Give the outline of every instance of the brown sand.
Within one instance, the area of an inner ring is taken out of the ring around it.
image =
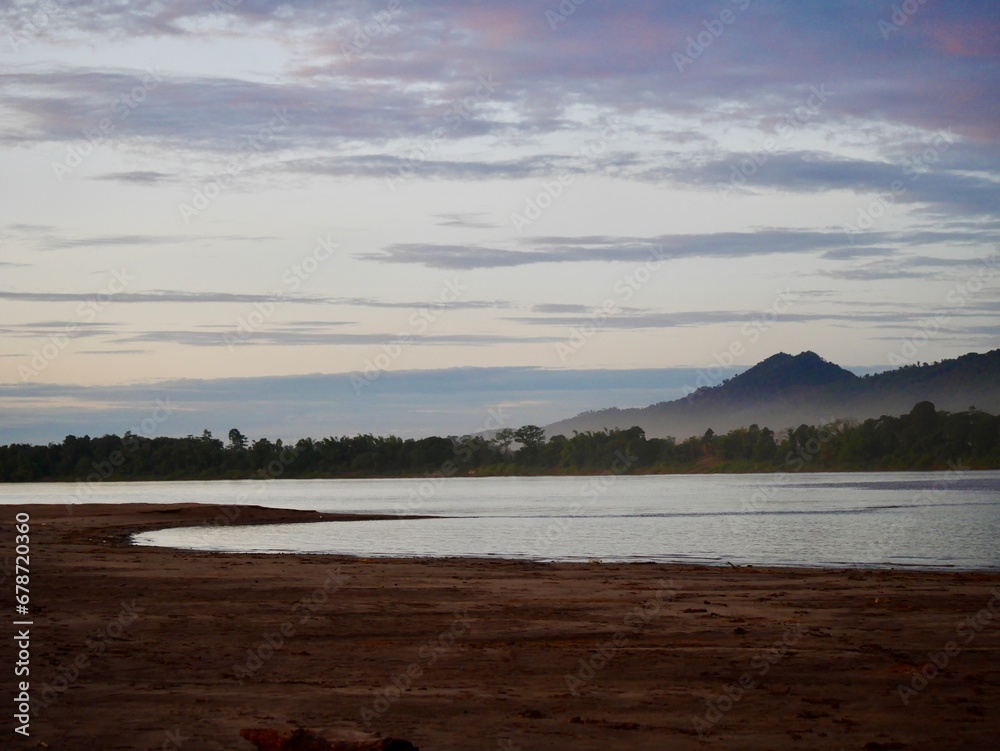
[[[611,564],[559,565],[476,560],[341,559],[327,556],[203,554],[127,546],[125,532],[203,522],[222,513],[208,506],[92,505],[5,507],[0,528],[0,557],[12,567],[15,510],[31,514],[31,691],[47,703],[33,719],[27,742],[12,732],[13,676],[5,669],[6,714],[0,748],[103,749],[252,749],[238,734],[242,728],[308,729],[335,738],[363,739],[368,731],[408,739],[425,751],[492,749],[994,749],[1000,741],[1000,574],[808,570]],[[316,513],[246,508],[238,523],[332,519]],[[898,686],[910,686],[921,667],[932,678],[903,701]],[[5,638],[4,665],[15,663],[13,639]],[[933,666],[928,653],[943,653],[941,669]],[[700,737],[693,718],[713,728]],[[12,578],[3,587],[12,600]]]

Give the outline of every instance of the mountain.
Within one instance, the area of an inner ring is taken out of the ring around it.
[[[1000,413],[1000,349],[983,354],[974,353],[933,364],[912,365],[862,378],[808,351],[795,356],[779,353],[715,387],[698,389],[687,397],[642,408],[594,410],[545,427],[547,436],[638,426],[644,429],[648,437],[674,437],[681,440],[693,435],[702,436],[708,428],[720,433],[755,424],[778,430],[803,424],[820,424],[843,418],[861,420],[871,417],[907,414],[918,401],[932,401],[940,411],[965,411],[971,406],[992,413]]]

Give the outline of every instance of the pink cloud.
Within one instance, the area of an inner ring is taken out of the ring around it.
[[[926,27],[926,32],[934,49],[949,55],[958,57],[985,58],[1000,56],[1000,23],[988,18],[950,18],[948,19],[937,19]]]
[[[533,7],[531,14],[524,9],[499,6],[461,8],[458,12],[461,16],[460,24],[485,37],[492,46],[507,46],[539,35],[539,32],[549,32],[543,13]]]

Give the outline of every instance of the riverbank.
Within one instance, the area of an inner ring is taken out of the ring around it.
[[[284,473],[272,475],[260,472],[252,474],[236,471],[224,473],[176,474],[168,476],[145,475],[119,476],[115,475],[83,477],[70,475],[45,477],[27,481],[7,481],[0,479],[0,486],[15,487],[25,485],[56,483],[72,484],[81,490],[81,501],[86,501],[87,488],[106,483],[121,485],[133,483],[172,482],[225,482],[255,480],[417,480],[446,478],[547,477],[586,477],[612,475],[631,476],[765,475],[792,476],[800,474],[847,474],[866,473],[885,474],[901,472],[928,473],[972,473],[1000,471],[1000,460],[987,459],[956,463],[944,461],[918,465],[856,465],[848,464],[822,465],[777,464],[755,465],[744,462],[729,462],[715,458],[708,458],[686,467],[638,467],[620,472],[609,469],[538,468],[509,466],[488,466],[460,472],[454,469],[399,471],[376,473],[360,471],[333,473]]]
[[[337,520],[338,515],[249,507],[134,505],[4,507],[0,546],[7,581],[13,591],[14,513],[30,514],[31,691],[36,710],[27,742],[14,733],[9,719],[3,745],[15,748],[108,749],[253,749],[239,734],[242,728],[308,729],[331,738],[361,738],[373,733],[407,739],[425,751],[458,749],[793,748],[838,749],[991,748],[1000,729],[1000,574],[732,568],[612,564],[547,564],[478,560],[348,559],[317,555],[229,555],[131,547],[129,534],[171,526]],[[6,639],[8,655],[17,660],[12,639]]]

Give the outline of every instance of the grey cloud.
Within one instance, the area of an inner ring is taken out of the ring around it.
[[[399,333],[344,333],[317,331],[303,331],[295,327],[282,327],[278,326],[259,330],[243,335],[234,327],[224,331],[151,331],[125,337],[121,341],[125,343],[174,343],[198,347],[237,346],[283,346],[386,345],[400,342]],[[450,335],[415,335],[406,340],[406,346],[486,346],[506,344],[551,343],[563,340],[557,337],[546,337],[454,334]]]
[[[847,281],[887,280],[896,279],[919,279],[924,278],[925,274],[903,268],[899,266],[891,267],[868,267],[852,269],[834,270],[821,272],[821,275],[831,278]]]
[[[126,355],[133,355],[146,354],[152,351],[147,349],[104,349],[100,350],[82,350],[75,353],[81,355],[119,356]]]
[[[18,223],[13,223],[6,226],[9,230],[21,233],[34,233],[51,231],[57,229],[53,226],[49,225]]]
[[[672,313],[658,312],[648,312],[637,314],[618,314],[599,318],[601,328],[623,330],[662,329],[716,325],[739,325],[760,321],[762,317],[762,311],[689,311]],[[804,323],[835,322],[845,324],[893,324],[901,322],[918,320],[921,314],[917,312],[876,313],[857,312],[849,313],[811,313],[783,312],[776,317],[780,323]],[[594,318],[586,316],[528,316],[507,319],[533,325],[581,327],[594,324]]]
[[[0,335],[15,338],[34,339],[52,337],[65,337],[70,339],[114,336],[117,332],[115,327],[111,325],[88,322],[62,321],[51,321],[27,324],[11,325],[0,327]]]
[[[314,296],[286,296],[282,295],[164,290],[154,290],[145,292],[97,293],[23,292],[0,290],[0,300],[43,303],[89,302],[99,300],[130,304],[187,303],[193,304],[270,303],[316,305],[349,306],[396,309],[422,309],[431,306],[442,309],[461,310],[500,309],[514,307],[513,303],[500,300],[461,300],[452,302],[430,301],[381,301],[376,299]]]
[[[872,246],[870,247],[846,247],[825,251],[822,255],[823,259],[843,261],[858,258],[886,256],[890,256],[896,253],[896,249],[885,247]]]
[[[575,314],[573,313],[586,314],[595,310],[590,306],[575,304],[567,304],[550,303],[546,304],[538,304],[533,306],[532,310],[537,313],[568,314]]]
[[[492,229],[497,228],[497,225],[488,220],[484,214],[466,213],[442,213],[435,217],[441,221],[437,222],[442,226],[475,229]]]
[[[19,292],[0,290],[0,299],[13,300],[25,302],[56,303],[61,302],[88,302],[98,299],[122,303],[142,304],[149,303],[248,303],[277,302],[303,304],[330,304],[331,298],[303,297],[277,297],[273,295],[246,294],[214,292],[183,292],[175,291],[125,292],[113,294],[37,292]]]
[[[397,87],[422,86],[437,93],[442,85],[452,88],[472,71],[504,71],[505,80],[498,96],[517,103],[528,121],[552,121],[578,102],[630,112],[637,108],[681,114],[713,113],[763,124],[777,107],[790,110],[804,101],[804,73],[835,84],[836,95],[824,105],[821,119],[865,117],[932,128],[953,124],[982,141],[996,140],[999,96],[995,72],[995,15],[990,4],[960,1],[920,8],[921,31],[910,27],[887,43],[878,30],[877,21],[892,16],[892,0],[862,4],[751,3],[719,44],[693,62],[691,71],[678,71],[671,53],[684,53],[686,35],[698,35],[707,19],[704,3],[588,3],[555,33],[538,4],[500,0],[489,4],[452,0],[403,1],[401,13],[358,54],[344,55],[343,47],[364,24],[387,6],[383,0],[332,2],[243,0],[230,8],[203,0],[97,2],[65,4],[37,34],[53,43],[79,43],[79,37],[129,39],[147,36],[188,36],[210,40],[220,36],[267,37],[309,53],[296,72],[300,79],[323,82],[354,76],[366,82],[393,81]],[[2,8],[4,25],[24,34],[35,4],[17,1]],[[962,21],[983,31],[983,39],[960,33]],[[944,45],[941,33],[959,38]]]
[[[86,247],[143,246],[180,244],[186,242],[190,242],[192,238],[183,236],[171,235],[164,236],[152,235],[108,235],[76,238],[70,237],[49,237],[39,242],[39,249],[46,250],[57,250]]]
[[[467,269],[509,267],[558,260],[539,253],[511,251],[502,249],[462,246],[418,244],[396,244],[380,252],[359,254],[358,258],[389,263],[418,264],[431,268],[450,269]]]
[[[417,137],[442,130],[445,138],[465,138],[509,129],[507,125],[491,122],[480,112],[471,113],[457,129],[444,127],[448,109],[390,82],[324,84],[322,88],[302,83],[271,84],[221,77],[184,77],[164,75],[139,106],[127,111],[117,103],[143,79],[145,72],[57,69],[44,72],[14,72],[0,74],[0,105],[8,111],[0,138],[10,144],[92,140],[100,142],[129,139],[173,149],[210,151],[228,159],[241,153],[250,167],[260,154],[298,147],[327,147],[334,144]],[[299,169],[307,169],[309,163],[299,163]]]
[[[656,168],[639,175],[648,179],[662,179],[714,188],[726,194],[765,188],[794,192],[813,192],[843,190],[880,195],[888,203],[926,203],[939,208],[975,216],[1000,216],[1000,183],[986,177],[951,170],[946,165],[934,163],[933,171],[916,171],[906,164],[847,159],[814,152],[762,153],[730,154],[701,164],[689,163],[667,168]],[[948,151],[936,151],[940,159],[946,159]]]
[[[405,244],[392,245],[380,252],[361,254],[362,259],[391,263],[418,264],[433,268],[452,269],[468,269],[509,267],[543,263],[594,262],[643,262],[697,257],[710,258],[728,258],[770,254],[805,253],[841,249],[850,244],[844,233],[779,230],[763,230],[755,233],[720,233],[700,235],[667,235],[645,239],[600,237],[558,238],[540,238],[531,242],[532,250],[514,250],[461,245]]]
[[[384,301],[371,298],[326,298],[325,300],[331,304],[364,307],[396,309],[424,309],[432,306],[436,309],[461,310],[477,310],[500,309],[514,307],[513,303],[500,300],[459,300],[450,302],[434,301]]]
[[[93,178],[102,181],[107,181],[120,182],[135,185],[150,185],[176,181],[176,176],[167,173],[154,171],[131,171],[125,172],[109,173]]]
[[[172,245],[189,245],[194,243],[215,242],[256,242],[274,239],[266,236],[251,236],[231,235],[209,236],[171,235],[151,235],[131,234],[75,237],[68,233],[59,235],[50,233],[45,236],[30,240],[37,250],[46,251],[64,250],[77,248],[126,246],[137,247]]]
[[[998,260],[997,256],[988,259],[980,257],[945,258],[925,256],[908,256],[904,258],[876,261],[852,268],[820,271],[819,275],[842,280],[852,281],[927,278],[929,269],[937,269],[938,273],[952,271],[951,277],[959,278],[963,275],[967,276],[981,269],[996,273],[990,269],[996,269]]]
[[[270,168],[280,171],[331,176],[400,179],[418,178],[459,180],[500,179],[520,179],[549,176],[558,172],[588,172],[583,165],[566,157],[544,155],[511,160],[489,162],[472,160],[454,161],[424,158],[418,150],[408,157],[404,148],[400,154],[371,154],[337,157],[304,158],[283,161]]]

